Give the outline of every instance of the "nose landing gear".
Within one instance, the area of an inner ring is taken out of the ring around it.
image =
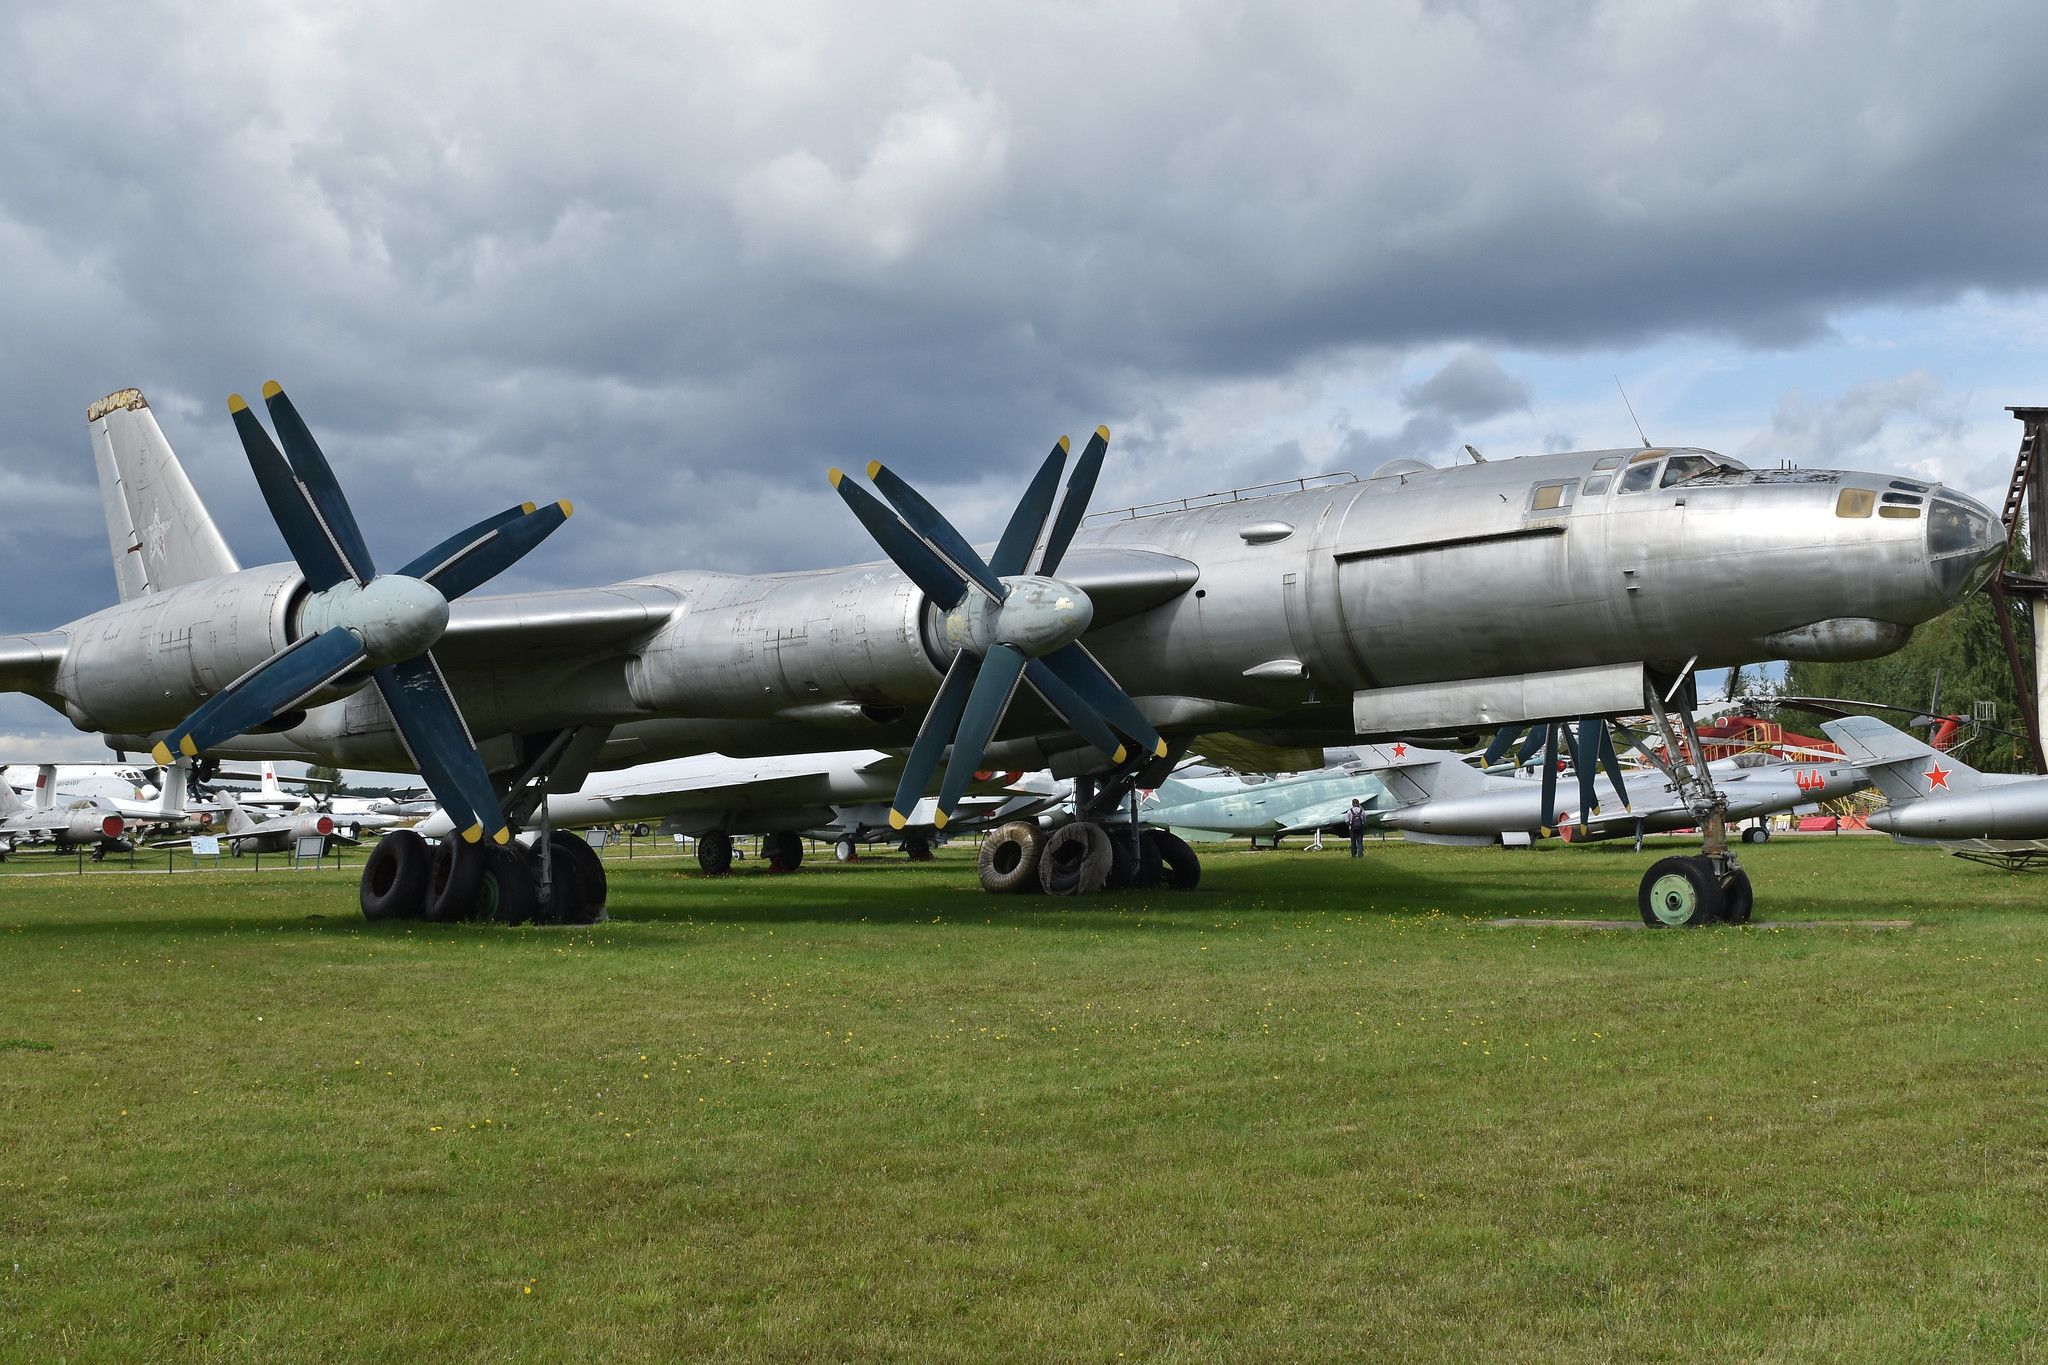
[[[1679,728],[1675,730],[1669,707],[1672,698],[1691,684],[1689,672],[1671,692],[1662,696],[1646,680],[1644,693],[1647,711],[1663,742],[1661,753],[1621,727],[1616,727],[1669,778],[1698,824],[1703,841],[1700,855],[1664,857],[1651,865],[1638,885],[1638,909],[1644,925],[1653,928],[1699,926],[1714,923],[1747,924],[1754,905],[1750,881],[1729,846],[1726,813],[1728,798],[1715,787],[1695,725],[1690,694],[1674,709]]]

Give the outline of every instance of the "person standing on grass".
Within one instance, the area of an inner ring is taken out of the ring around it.
[[[1356,858],[1362,857],[1364,840],[1368,814],[1358,798],[1354,798],[1349,809],[1344,816],[1351,843],[1351,857]]]

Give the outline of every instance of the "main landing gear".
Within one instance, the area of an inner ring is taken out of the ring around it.
[[[1653,928],[1749,923],[1754,905],[1750,881],[1729,847],[1726,817],[1727,797],[1715,788],[1695,726],[1690,698],[1675,709],[1682,740],[1666,710],[1674,693],[1661,696],[1646,682],[1645,706],[1663,742],[1661,755],[1638,736],[1627,736],[1672,782],[1701,829],[1702,849],[1699,855],[1665,857],[1650,865],[1638,886],[1638,909],[1644,925]]]
[[[405,919],[438,922],[491,922],[509,924],[591,924],[603,918],[609,883],[599,856],[571,832],[553,831],[547,835],[547,868],[540,845],[470,843],[451,837],[431,846],[413,830],[395,830],[379,840],[365,864],[360,885],[360,901],[366,919]]]
[[[1135,779],[1125,778],[1100,789],[1088,778],[1076,781],[1076,810],[1084,817],[1047,832],[1028,820],[1006,824],[984,838],[977,863],[982,889],[992,893],[1042,892],[1055,895],[1088,895],[1107,890],[1191,890],[1200,884],[1200,860],[1186,841],[1166,830],[1144,827],[1139,823]]]

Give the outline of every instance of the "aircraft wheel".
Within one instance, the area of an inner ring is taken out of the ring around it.
[[[850,838],[844,838],[834,843],[834,857],[837,862],[846,863],[858,860],[858,848],[856,842]]]
[[[921,833],[906,834],[903,846],[907,858],[914,862],[933,861],[934,855],[930,839]]]
[[[564,855],[557,844],[554,848],[550,882],[546,894],[542,895],[542,856],[538,847],[526,850],[524,856],[535,898],[534,923],[549,925],[585,923],[585,904],[584,887],[575,861]]]
[[[424,918],[434,922],[448,922],[467,919],[474,913],[478,887],[484,872],[486,857],[484,845],[467,843],[458,838],[449,838],[429,850],[428,871],[423,898]]]
[[[1763,826],[1749,827],[1743,830],[1741,836],[1742,841],[1746,843],[1757,844],[1768,842],[1770,838],[1770,831],[1768,827]]]
[[[1161,886],[1166,876],[1165,858],[1160,836],[1164,831],[1145,829],[1140,834],[1140,847],[1131,884],[1135,890],[1154,890]]]
[[[425,908],[430,870],[430,851],[423,838],[412,830],[396,830],[377,843],[365,863],[359,886],[359,900],[366,919],[419,918]]]
[[[723,876],[730,872],[733,859],[733,842],[730,835],[721,831],[709,831],[698,838],[697,856],[702,870],[711,876]]]
[[[581,906],[568,907],[562,923],[595,924],[603,917],[608,896],[608,876],[599,856],[586,841],[567,831],[554,831],[551,836],[557,870],[566,862],[574,867],[581,894]]]
[[[978,856],[978,874],[982,888],[989,893],[1012,893],[1039,889],[1039,869],[1045,838],[1037,826],[1029,821],[1018,821],[1004,825],[983,841]]]
[[[1148,831],[1155,838],[1162,863],[1161,885],[1171,890],[1193,890],[1199,885],[1201,874],[1200,860],[1192,847],[1182,838],[1166,830]]]
[[[1138,855],[1131,845],[1131,832],[1127,826],[1120,824],[1103,828],[1109,844],[1111,857],[1110,868],[1104,884],[1106,890],[1121,890],[1134,888],[1137,873]]]
[[[522,924],[535,920],[539,907],[537,870],[531,866],[524,851],[516,847],[492,844],[486,847],[483,872],[479,880],[471,918],[505,924]]]
[[[1723,897],[1722,919],[1727,923],[1738,925],[1750,923],[1753,907],[1753,891],[1747,873],[1738,868],[1722,887]]]
[[[1061,827],[1048,838],[1041,852],[1039,867],[1041,885],[1047,893],[1059,895],[1087,895],[1102,890],[1111,869],[1112,852],[1108,835],[1093,822],[1077,821]]]
[[[802,836],[792,830],[768,834],[764,840],[764,854],[771,872],[784,873],[795,871],[801,864],[804,853]]]
[[[1702,857],[1673,856],[1657,860],[1645,873],[1639,886],[1639,912],[1644,923],[1651,928],[1700,926],[1720,919],[1723,908],[1722,889],[1708,862]]]

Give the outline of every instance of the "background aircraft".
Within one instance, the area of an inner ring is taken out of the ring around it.
[[[248,853],[287,853],[295,851],[298,839],[316,837],[331,843],[355,844],[359,841],[338,826],[334,817],[323,812],[307,811],[268,815],[258,819],[230,794],[219,796],[225,827],[214,833],[236,858]],[[158,847],[190,843],[191,835],[183,839],[157,842]]]
[[[1943,752],[1871,716],[1850,716],[1824,722],[1823,730],[1864,767],[1891,804],[1870,817],[1870,827],[1889,833],[1900,842],[1938,844],[1966,857],[2012,866],[2048,855],[2048,777],[1980,772],[1952,753]]]
[[[0,859],[22,846],[52,844],[60,850],[91,844],[96,862],[108,852],[127,847],[121,842],[125,824],[123,817],[109,804],[97,797],[58,798],[55,789],[55,767],[48,765],[39,771],[34,805],[23,802],[10,783],[0,779]]]
[[[578,793],[547,796],[548,823],[556,829],[578,829],[621,823],[659,823],[663,831],[694,837],[701,868],[715,875],[731,870],[735,835],[767,834],[764,853],[772,868],[791,871],[802,862],[805,832],[820,831],[859,841],[886,829],[915,858],[928,857],[936,803],[914,812],[910,820],[892,830],[884,804],[896,788],[903,765],[902,757],[873,749],[752,759],[713,754],[664,761],[587,777]],[[989,774],[975,785],[974,800],[984,814],[1000,810],[1006,819],[1051,805],[1052,795],[1018,801],[1008,787],[1016,774]],[[438,811],[417,826],[420,835],[439,839],[456,830],[448,812]]]
[[[1315,771],[1267,777],[1181,771],[1161,783],[1141,804],[1141,818],[1185,835],[1191,832],[1250,837],[1255,845],[1262,836],[1275,843],[1290,834],[1313,834],[1342,825],[1354,798],[1376,814],[1393,803],[1383,782],[1359,767],[1339,765]]]
[[[1479,776],[1451,754],[1435,762],[1408,763],[1400,769],[1422,798],[1386,813],[1384,823],[1418,842],[1492,844],[1510,832],[1538,838],[1554,830],[1572,841],[1632,838],[1693,827],[1695,818],[1671,777],[1643,767],[1625,775],[1622,794],[1605,774],[1594,779],[1594,799],[1589,813],[1580,811],[1576,777],[1560,782],[1547,808],[1541,781],[1525,777],[1483,776],[1478,787],[1457,772]],[[1752,819],[1853,794],[1871,784],[1865,770],[1841,760],[1791,761],[1753,752],[1710,763],[1717,788],[1728,796],[1727,820]],[[1370,767],[1403,765],[1387,746],[1365,746]],[[1443,791],[1437,784],[1444,777],[1455,778],[1456,793]],[[1769,837],[1765,830],[1744,830],[1746,842]]]
[[[1989,510],[1934,483],[1833,470],[1752,470],[1708,451],[1663,448],[1548,454],[1437,469],[1400,460],[1363,479],[1348,476],[1134,509],[1081,524],[1109,441],[1101,428],[1077,458],[1062,440],[1029,481],[1001,538],[986,557],[888,469],[870,466],[875,496],[836,471],[833,484],[893,562],[794,574],[659,573],[601,588],[494,598],[468,597],[563,524],[566,504],[507,508],[381,576],[333,472],[296,407],[274,382],[263,393],[276,440],[238,396],[229,414],[294,562],[242,570],[219,536],[138,391],[114,393],[88,410],[121,602],[47,634],[0,638],[0,687],[32,693],[123,749],[315,759],[343,767],[421,772],[466,839],[502,844],[551,788],[577,787],[589,772],[687,752],[768,753],[910,746],[894,812],[900,819],[939,775],[937,822],[947,819],[976,769],[1046,767],[1074,781],[1083,824],[1116,819],[1131,788],[1162,779],[1183,747],[1212,729],[1290,745],[1434,731],[1691,703],[1681,684],[1692,669],[1763,658],[1857,658],[1891,650],[1994,570],[2004,540]],[[1706,854],[1681,874],[1711,895],[1740,873],[1720,836],[1719,797],[1702,774],[1686,790],[1706,829]],[[365,888],[416,885],[425,845],[387,838],[365,873]],[[462,877],[482,876],[487,857],[457,853]],[[508,853],[494,876],[525,875]]]

